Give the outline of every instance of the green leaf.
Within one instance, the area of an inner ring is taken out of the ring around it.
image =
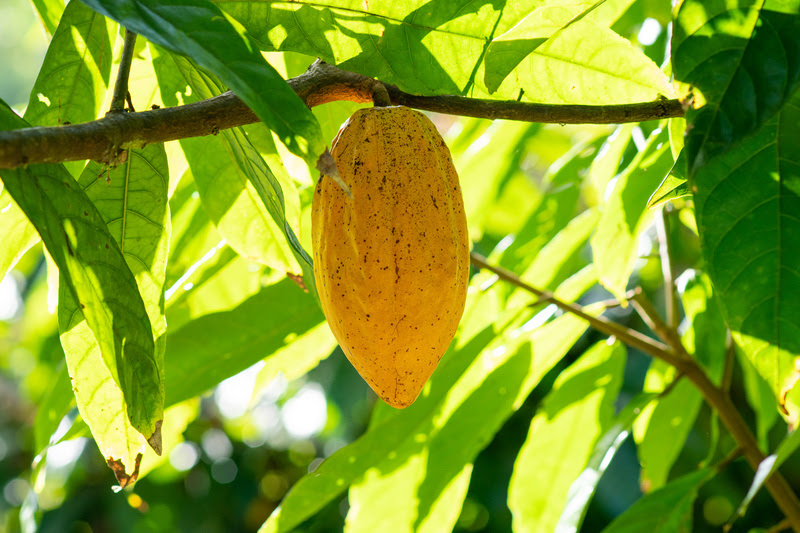
[[[625,407],[615,419],[613,424],[596,442],[586,467],[577,478],[570,487],[563,512],[556,526],[556,531],[573,533],[579,531],[590,502],[600,480],[606,469],[621,446],[629,435],[629,431],[632,425],[642,411],[653,399],[658,398],[656,393],[640,393],[628,402]]]
[[[781,416],[775,405],[775,396],[769,384],[758,372],[754,366],[741,349],[736,349],[736,355],[742,371],[744,389],[747,401],[755,414],[756,434],[761,450],[766,452],[769,448],[769,432]]]
[[[518,454],[509,486],[508,504],[512,514],[515,532],[552,532],[558,522],[566,503],[570,486],[583,470],[593,450],[596,440],[608,430],[613,418],[615,401],[622,383],[626,349],[618,342],[600,341],[584,353],[579,360],[560,374],[532,421],[526,440]]]
[[[544,246],[520,277],[524,281],[539,289],[552,290],[575,271],[575,263],[579,260],[579,256],[591,234],[595,230],[599,216],[597,209],[587,209],[575,217]],[[515,288],[509,299],[507,306],[513,310],[520,306],[529,305],[535,298],[532,294],[520,288]],[[596,278],[596,270],[592,273]]]
[[[293,339],[304,334],[319,324],[324,318],[315,302],[290,280],[286,280],[264,288],[232,310],[205,315],[188,323],[168,336],[168,353],[166,359],[166,405],[170,406],[203,393],[225,379],[247,368],[291,343]],[[285,361],[275,361],[290,368],[291,364]],[[273,364],[269,357],[266,361],[267,368]],[[304,364],[302,359],[297,359],[297,365]]]
[[[457,94],[469,96],[518,99],[520,87],[525,87],[524,100],[555,103],[588,97],[594,101],[610,97],[618,101],[628,97],[652,101],[660,92],[670,91],[667,79],[643,53],[608,29],[590,22],[546,42],[517,67],[498,90],[484,87],[484,74],[494,69],[483,64],[484,57],[491,42],[519,23],[543,2],[528,1],[500,4],[462,5],[450,2],[431,3],[422,1],[384,3],[338,2],[243,3],[232,0],[217,0],[217,4],[242,23],[265,49],[298,52],[321,58],[344,69],[380,79],[415,94]],[[580,91],[559,89],[558,85],[542,86],[544,76],[531,79],[532,73],[550,72],[558,84],[563,81],[572,88],[575,79],[588,80],[580,85]],[[589,31],[591,36],[582,42],[579,33]],[[626,56],[626,61],[610,61],[612,57]],[[556,6],[567,2],[547,2]]]
[[[296,195],[293,184],[287,179],[280,183],[241,127],[223,131],[220,135],[182,140],[181,144],[190,166],[203,206],[229,244],[243,257],[260,262],[283,272],[298,273],[302,270],[306,285],[314,295],[312,261],[300,244],[286,216],[284,189]],[[190,84],[194,98],[209,98],[221,92],[218,81],[194,68],[188,61],[180,57],[161,54],[156,62],[156,71],[164,92],[175,94],[166,88],[179,85],[169,77],[177,70],[184,77],[183,86]]]
[[[702,405],[702,394],[687,380],[680,380],[670,393],[649,404],[634,425],[634,435],[642,468],[641,485],[651,490],[662,486],[667,482],[671,468],[684,448],[686,440]],[[680,279],[682,287],[682,301],[689,327],[681,338],[689,354],[693,355],[706,370],[711,380],[718,384],[721,379],[726,358],[727,327],[713,295],[711,283],[707,277],[688,270]],[[678,376],[674,368],[660,361],[653,361],[645,378],[644,391],[662,392]]]
[[[128,416],[135,429],[149,438],[156,432],[163,410],[163,391],[150,321],[132,272],[101,214],[62,165],[31,165],[26,168],[0,171],[7,190],[39,232],[48,251],[59,268],[64,288],[78,301],[96,342],[100,347],[102,358],[116,385],[124,392]],[[2,122],[18,127],[27,125],[8,108],[0,107]]]
[[[587,202],[591,205],[599,205],[605,201],[608,185],[619,172],[622,160],[628,150],[636,124],[625,124],[617,127],[611,135],[607,138],[596,157],[592,160],[584,187],[584,194],[587,198]]]
[[[688,0],[682,3],[675,19],[672,43],[672,62],[676,80],[691,88],[694,94],[695,106],[687,110],[687,134],[685,148],[690,176],[694,175],[715,156],[729,150],[735,142],[753,134],[774,117],[793,96],[800,82],[800,46],[797,37],[800,26],[800,6],[794,1],[769,0],[765,1],[743,0]]]
[[[63,418],[74,406],[75,399],[66,365],[62,361],[56,377],[50,384],[49,390],[39,404],[34,421],[34,434],[35,446],[34,451],[37,455],[45,450]]]
[[[597,0],[589,0],[567,5],[552,3],[536,7],[516,25],[508,31],[492,40],[487,49],[485,61],[486,67],[485,83],[490,90],[495,92],[504,79],[538,47],[588,9],[597,4]]]
[[[34,226],[30,223],[25,215],[13,199],[8,191],[4,189],[0,193],[0,234],[3,244],[0,248],[0,281],[4,278],[6,274],[28,250],[39,241],[39,236]],[[5,130],[3,122],[3,117],[0,117],[0,130]]]
[[[577,5],[557,6],[545,6],[532,11],[529,16],[509,32],[492,41],[486,55],[484,80],[488,91],[496,97],[549,103],[610,104],[654,100],[660,95],[671,96],[673,92],[665,75],[642,51],[604,25],[602,21],[594,21],[591,16],[578,16],[588,7],[597,2],[582,2]]]
[[[668,139],[668,130],[664,127],[655,130],[650,136],[646,145],[621,175],[617,179],[612,192],[603,205],[601,217],[591,241],[594,261],[599,273],[600,280],[604,287],[618,298],[623,298],[638,255],[639,237],[652,221],[654,213],[646,208],[648,199],[672,166],[673,162]]]
[[[35,126],[54,126],[69,122],[75,124],[91,121],[98,118],[108,89],[113,59],[113,51],[116,37],[117,25],[79,2],[70,2],[66,8],[51,41],[31,93],[30,100],[24,116],[26,121]]]
[[[681,150],[670,172],[661,183],[656,191],[652,194],[647,203],[647,208],[649,209],[674,199],[690,196],[692,195],[688,182],[687,175],[688,171],[686,167],[687,164],[685,154]]]
[[[319,125],[313,114],[275,70],[265,61],[246,32],[234,26],[213,3],[205,0],[197,0],[189,3],[179,0],[81,0],[86,4],[154,43],[192,59],[200,66],[215,74],[242,99],[291,151],[313,165],[326,148]]]
[[[798,406],[787,394],[794,385],[794,360],[800,353],[800,317],[795,311],[795,303],[800,296],[800,270],[794,250],[799,246],[800,224],[796,216],[800,205],[800,154],[795,148],[800,140],[800,92],[796,92],[793,101],[752,136],[735,144],[732,149],[710,161],[695,174],[695,201],[698,224],[710,275],[724,304],[727,318],[735,340],[794,418],[798,417]]]
[[[35,4],[47,28],[55,31],[33,89],[23,118],[30,124],[36,126],[55,126],[66,122],[77,123],[87,122],[97,118],[107,91],[111,68],[116,25],[78,2],[71,3],[65,10],[61,0],[38,0]],[[0,279],[39,238],[35,229],[4,190],[0,199],[0,233],[3,237],[3,245],[0,250]],[[65,165],[77,175],[84,162],[70,162]],[[1,118],[0,129],[7,130],[16,128]]]
[[[345,70],[361,73],[397,85],[407,92],[425,94],[466,94],[474,85],[476,68],[487,45],[487,37],[511,27],[532,2],[524,2],[517,6],[471,5],[467,8],[456,3],[440,2],[433,6],[421,0],[405,2],[339,2],[328,0],[278,3],[260,2],[245,4],[230,0],[217,0],[216,4],[242,23],[265,50],[299,52],[335,64]]]
[[[714,471],[710,469],[703,469],[686,475],[643,497],[624,513],[615,519],[608,527],[604,529],[602,533],[639,533],[646,531],[657,533],[683,533],[692,530],[692,518],[693,504],[700,487],[714,475]]]
[[[577,144],[564,155],[551,165],[542,181],[542,198],[511,243],[502,253],[499,259],[501,265],[514,272],[523,271],[538,254],[577,214],[582,178],[581,174],[592,162],[599,149],[602,139],[595,139],[594,141]]]
[[[64,0],[32,0],[35,9],[41,20],[43,26],[48,36],[52,36],[56,29],[60,19],[65,9]]]
[[[153,144],[139,150],[128,150],[125,162],[112,170],[91,161],[81,175],[78,184],[97,207],[133,274],[148,316],[155,344],[153,363],[157,370],[158,386],[147,392],[143,400],[159,407],[155,436],[145,435],[153,449],[160,454],[162,449],[160,431],[164,398],[163,378],[166,325],[164,310],[165,275],[170,233],[170,220],[168,206],[168,176],[167,159],[163,144]],[[135,481],[137,458],[146,448],[145,438],[128,421],[129,402],[115,382],[77,302],[67,290],[59,289],[59,330],[81,417],[88,424],[104,458],[122,463],[125,474],[135,479],[129,480],[117,476],[122,485]]]
[[[480,241],[489,208],[494,202],[502,184],[511,176],[521,171],[520,159],[526,152],[524,148],[527,141],[540,129],[541,125],[506,121],[493,121],[478,139],[458,157],[453,161],[459,172],[459,179],[462,186],[464,202],[471,240]]]
[[[687,133],[685,149],[695,199],[697,222],[709,273],[722,301],[735,340],[768,383],[791,420],[796,421],[800,413],[793,362],[800,353],[800,322],[793,303],[800,297],[800,270],[793,250],[797,248],[798,221],[796,215],[800,202],[800,156],[795,148],[800,140],[800,45],[796,37],[800,31],[800,5],[796,2],[740,2],[684,2],[677,15],[673,40],[673,65],[676,79],[696,90],[695,107],[687,111]]]
[[[795,430],[783,439],[774,453],[762,460],[757,469],[751,485],[748,491],[736,512],[736,516],[743,516],[753,498],[768,479],[790,457],[791,457],[800,445],[800,432]]]
[[[24,118],[29,124],[36,126],[54,126],[68,123],[77,124],[95,120],[102,112],[102,107],[109,87],[117,25],[79,2],[70,2],[67,6],[50,43],[36,81],[33,87]],[[69,162],[64,165],[77,178],[85,162]]]

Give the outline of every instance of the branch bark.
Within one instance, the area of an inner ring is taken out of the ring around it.
[[[215,134],[222,130],[257,122],[259,118],[237,97],[229,91],[216,97],[188,105],[130,113],[113,113],[98,120],[82,124],[51,127],[38,127],[0,132],[0,168],[13,168],[35,163],[58,163],[68,161],[92,159],[104,163],[115,164],[124,150],[178,139]],[[433,112],[480,118],[563,124],[610,124],[651,120],[681,116],[685,113],[679,100],[662,100],[651,102],[604,106],[552,105],[507,101],[484,100],[455,96],[416,96],[401,91],[394,85],[383,84],[393,105],[403,105]],[[303,75],[288,80],[289,85],[309,107],[341,100],[365,103],[372,101],[376,80],[359,74],[344,71],[317,59]]]

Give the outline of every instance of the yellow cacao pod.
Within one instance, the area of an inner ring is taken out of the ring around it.
[[[464,309],[469,271],[469,244],[465,213],[459,182],[449,151],[435,127],[425,115],[405,107],[378,107],[359,110],[343,125],[333,143],[332,153],[342,180],[349,188],[352,198],[330,176],[320,176],[313,198],[312,231],[315,277],[322,308],[333,333],[351,363],[370,386],[387,404],[400,409],[414,402],[452,340]]]

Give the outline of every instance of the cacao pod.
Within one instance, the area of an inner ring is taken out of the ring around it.
[[[351,363],[376,393],[392,407],[403,408],[414,402],[451,342],[464,310],[469,270],[469,244],[465,213],[458,177],[447,146],[430,120],[423,114],[405,107],[378,107],[358,110],[341,128],[331,148],[341,179],[349,188],[352,198],[332,178],[322,175],[315,188],[312,212],[312,233],[315,276],[322,308],[334,335]]]

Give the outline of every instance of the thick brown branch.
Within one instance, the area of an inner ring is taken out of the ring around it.
[[[255,122],[259,119],[238,97],[228,92],[217,97],[184,106],[107,116],[92,122],[74,125],[30,128],[0,133],[0,168],[14,168],[33,163],[48,163],[90,159],[112,164],[118,161],[119,154],[125,149],[185,138],[215,134],[222,130]],[[385,85],[392,103],[435,112],[474,117],[548,123],[575,124],[593,123],[598,124],[633,122],[683,116],[683,108],[678,100],[667,100],[633,104],[606,106],[551,105],[473,99],[455,96],[416,96],[405,93],[394,86]],[[347,72],[317,60],[305,73],[287,82],[309,107],[340,100],[371,103],[376,81],[363,75]]]

